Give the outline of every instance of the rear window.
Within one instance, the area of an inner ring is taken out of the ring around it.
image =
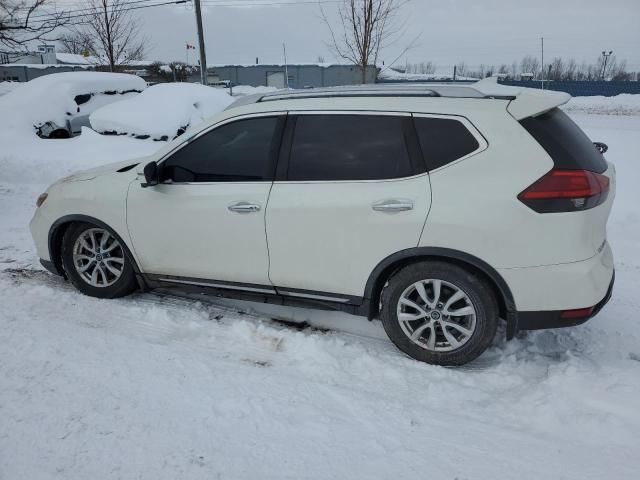
[[[473,152],[479,148],[479,143],[471,133],[460,121],[452,119],[425,117],[415,117],[415,125],[420,145],[430,171],[448,164]]]
[[[531,134],[552,158],[557,169],[581,169],[601,173],[607,169],[607,162],[584,132],[560,109],[555,108],[539,116],[526,118],[520,121],[521,125]]]

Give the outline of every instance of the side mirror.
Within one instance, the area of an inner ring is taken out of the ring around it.
[[[156,185],[159,183],[159,170],[158,166],[156,162],[149,162],[144,168],[145,183],[141,184],[143,188]]]

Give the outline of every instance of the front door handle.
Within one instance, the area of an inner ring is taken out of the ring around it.
[[[247,202],[239,202],[228,206],[228,210],[238,213],[249,213],[258,212],[261,210],[261,206],[259,204],[255,204]]]
[[[397,212],[412,210],[414,206],[412,201],[408,200],[399,200],[393,199],[379,202],[372,205],[372,209],[376,211],[392,213]]]

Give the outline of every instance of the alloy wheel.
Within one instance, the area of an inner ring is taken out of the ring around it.
[[[405,335],[415,344],[427,350],[435,352],[446,352],[455,350],[467,343],[474,333],[476,326],[476,310],[469,296],[459,287],[449,282],[438,279],[426,279],[414,283],[404,290],[399,299],[397,306],[397,319]]]
[[[79,235],[73,246],[73,264],[78,274],[85,282],[94,287],[103,288],[113,285],[122,275],[125,264],[125,258],[123,249],[118,240],[106,230],[101,228],[92,228],[86,230]]]

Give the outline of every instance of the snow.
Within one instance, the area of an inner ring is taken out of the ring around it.
[[[122,92],[141,91],[146,88],[146,82],[141,78],[133,75],[99,72],[66,72],[42,76],[25,83],[18,88],[0,97],[0,129],[13,130],[21,134],[28,131],[33,132],[34,128],[49,120],[63,127],[71,117],[89,114],[96,107],[128,97]],[[95,94],[86,104],[77,105],[73,98],[84,94]],[[107,95],[103,93],[116,91],[116,95]]]
[[[124,134],[137,137],[151,138],[155,140],[169,140],[174,138],[186,129],[195,125],[225,109],[233,100],[228,94],[221,90],[192,83],[166,83],[154,85],[141,94],[129,100],[110,105],[95,111],[90,117],[91,126],[98,132]]]
[[[628,94],[621,94],[613,97],[597,96],[573,97],[569,103],[562,108],[566,111],[571,112],[599,113],[603,114],[624,115],[640,115],[640,95]]]
[[[0,82],[0,96],[4,95],[14,90],[22,84],[18,82]]]
[[[640,115],[603,115],[569,112],[593,139],[609,144],[608,158],[616,164],[618,192],[608,230],[616,259],[616,283],[613,299],[598,316],[582,326],[563,330],[522,333],[510,343],[498,340],[488,352],[466,368],[448,369],[421,364],[402,355],[386,338],[379,323],[344,314],[225,301],[200,296],[185,298],[158,291],[116,300],[99,300],[79,295],[68,283],[41,270],[27,229],[37,195],[51,182],[73,170],[150,153],[164,144],[90,133],[68,140],[18,142],[0,129],[0,310],[0,478],[67,479],[101,478],[206,479],[280,478],[455,479],[633,479],[640,468],[640,334],[638,328],[639,296],[640,184]],[[321,328],[291,328],[270,319],[293,318]]]
[[[21,63],[12,63],[10,64],[1,64],[0,67],[23,67],[33,69],[40,69],[42,70],[52,68],[62,68],[67,69],[71,67],[73,68],[88,69],[94,68],[92,65],[80,65],[58,64],[45,64],[39,63],[35,64]]]
[[[69,65],[95,65],[99,63],[99,59],[95,57],[86,57],[80,54],[62,53],[56,52],[56,58],[58,62]]]
[[[417,81],[452,81],[452,73],[435,73],[431,74],[413,73],[409,73],[399,72],[390,68],[382,69],[378,75],[378,78],[384,80],[394,80]],[[477,81],[477,78],[456,75],[456,80],[463,81]]]

